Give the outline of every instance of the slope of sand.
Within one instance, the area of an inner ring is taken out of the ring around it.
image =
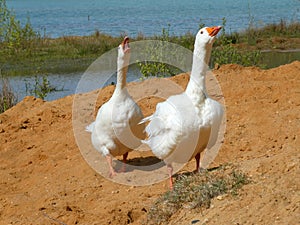
[[[46,102],[32,97],[28,97],[0,116],[0,224],[141,224],[145,219],[151,203],[161,194],[169,188],[166,180],[149,186],[131,186],[118,184],[104,178],[93,170],[83,158],[74,138],[72,119],[72,107],[74,96],[70,96],[51,102]],[[197,213],[186,208],[172,216],[170,224],[189,224],[193,221],[199,220],[198,224],[295,224],[299,223],[300,207],[300,138],[300,61],[268,70],[262,70],[252,67],[245,68],[237,65],[226,65],[213,71],[222,88],[226,109],[226,130],[223,144],[217,157],[212,165],[232,163],[237,165],[252,178],[253,182],[243,187],[238,197],[224,196],[213,200],[210,208]],[[139,103],[145,115],[150,115],[160,98],[150,97]],[[108,100],[114,87],[108,87],[101,91],[98,105]],[[170,78],[184,88],[188,80],[187,74]],[[92,118],[94,113],[91,109],[83,119],[87,124]],[[195,168],[193,160],[184,168],[191,171]],[[149,94],[153,94],[160,90],[159,87]],[[145,84],[129,84],[140,86]]]

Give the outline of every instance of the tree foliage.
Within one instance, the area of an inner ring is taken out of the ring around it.
[[[2,46],[2,48],[10,53],[12,53],[20,50],[24,48],[30,44],[33,40],[39,36],[33,29],[30,22],[29,18],[28,17],[27,21],[24,26],[22,26],[19,20],[17,20],[15,15],[13,11],[9,9],[8,8],[6,4],[6,0],[0,0],[0,42]]]

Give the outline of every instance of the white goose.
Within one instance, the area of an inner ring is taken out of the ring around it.
[[[170,188],[173,188],[172,174],[173,172],[172,162],[184,163],[195,157],[196,161],[196,170],[199,170],[200,154],[205,148],[211,148],[216,142],[223,114],[223,106],[208,96],[206,92],[205,80],[205,76],[208,69],[208,65],[210,58],[212,46],[216,35],[222,27],[218,26],[216,27],[207,27],[200,29],[196,36],[193,55],[193,63],[189,82],[185,91],[181,94],[169,97],[166,101],[157,104],[154,114],[142,120],[141,123],[150,122],[145,129],[148,135],[148,139],[144,141],[151,149],[154,155],[161,159],[163,159],[167,166],[170,179]]]
[[[128,93],[126,86],[126,75],[128,68],[130,57],[129,37],[125,37],[123,41],[118,48],[117,75],[117,80],[116,87],[112,96],[109,101],[102,105],[97,114],[95,122],[88,126],[86,130],[92,132],[91,138],[93,146],[101,153],[105,156],[109,167],[109,176],[111,177],[117,174],[116,173],[112,165],[112,157],[123,155],[124,164],[122,169],[125,170],[125,164],[129,151],[138,147],[141,143],[140,139],[145,138],[143,133],[145,126],[137,124],[143,119],[143,114],[138,106]]]

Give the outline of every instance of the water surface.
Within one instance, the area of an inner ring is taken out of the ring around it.
[[[122,1],[112,0],[53,0],[49,1],[41,0],[7,0],[8,7],[13,9],[20,21],[24,24],[29,16],[33,27],[43,35],[44,33],[51,37],[55,37],[67,35],[89,35],[97,30],[115,36],[125,33],[129,35],[134,36],[140,32],[148,36],[161,33],[162,29],[171,25],[171,33],[177,35],[182,35],[189,31],[195,33],[199,27],[199,23],[203,23],[209,26],[222,24],[222,18],[226,17],[227,23],[227,31],[236,31],[245,30],[251,23],[256,26],[260,26],[271,23],[277,23],[282,19],[288,21],[300,21],[300,0],[294,0],[220,0],[216,1],[206,0],[147,0],[143,1],[133,0]]]

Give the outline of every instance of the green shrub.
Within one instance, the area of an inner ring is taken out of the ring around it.
[[[33,40],[37,38],[39,35],[35,32],[34,31],[30,23],[29,17],[26,23],[23,27],[20,23],[16,18],[15,14],[7,8],[6,1],[7,0],[0,0],[0,41],[2,45],[2,49],[10,54],[12,54],[21,50],[22,49],[26,48],[31,45]]]
[[[217,40],[214,48],[212,52],[211,61],[211,67],[212,67],[216,64],[220,65],[227,64],[239,64],[245,66],[259,66],[263,67],[264,66],[260,64],[262,57],[261,52],[257,50],[253,51],[243,51],[234,46],[234,42],[235,43],[238,41],[239,37],[237,34],[227,35],[225,32],[226,24],[226,20],[227,19],[223,18],[222,28],[220,37]]]
[[[261,52],[259,51],[243,51],[239,50],[231,44],[226,44],[228,45],[224,45],[216,47],[212,53],[212,60],[211,65],[213,66],[216,64],[220,65],[227,64],[239,64],[245,66],[259,66],[263,67],[264,66],[260,64],[261,60]]]
[[[140,69],[140,71],[142,75],[142,79],[144,79],[153,76],[158,77],[162,77],[173,76],[181,72],[179,69],[173,66],[166,63],[164,63],[164,59],[166,58],[166,55],[163,49],[167,50],[169,55],[167,57],[176,57],[177,53],[175,48],[173,52],[172,50],[168,48],[168,44],[171,40],[170,34],[169,33],[170,25],[168,25],[168,29],[163,28],[161,36],[157,36],[153,39],[156,39],[158,41],[150,42],[145,46],[144,54],[147,56],[148,59],[144,61],[138,61],[137,63]]]

